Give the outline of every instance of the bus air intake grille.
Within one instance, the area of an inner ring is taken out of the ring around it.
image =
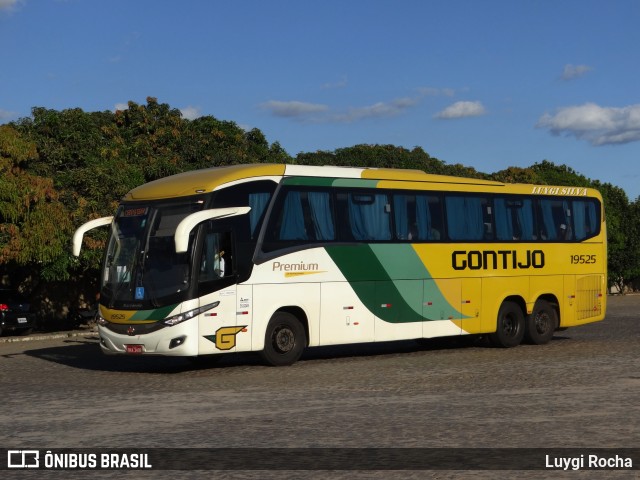
[[[131,336],[134,335],[141,335],[148,334],[161,329],[166,326],[160,322],[157,322],[145,324],[118,324],[109,322],[104,326],[113,332],[118,334]]]
[[[577,284],[577,314],[578,320],[589,319],[587,318],[596,317],[602,314],[602,297],[603,293],[602,289],[603,281],[602,276],[598,275],[590,275],[578,279]]]

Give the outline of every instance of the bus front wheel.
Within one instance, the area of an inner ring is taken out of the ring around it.
[[[514,347],[520,344],[524,336],[525,330],[525,320],[523,311],[518,304],[510,301],[505,301],[501,306],[498,313],[497,322],[497,327],[496,332],[490,334],[490,339],[493,346],[504,348]]]
[[[537,300],[534,306],[532,314],[527,317],[525,329],[525,337],[527,342],[538,345],[546,344],[551,340],[558,325],[558,316],[555,308],[548,302],[544,300]]]
[[[276,312],[269,322],[266,332],[264,349],[262,352],[262,357],[269,365],[276,366],[281,366],[290,365],[296,362],[301,356],[306,345],[306,337],[304,328],[298,319],[292,314],[285,312]]]

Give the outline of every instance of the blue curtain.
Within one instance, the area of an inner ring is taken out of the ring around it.
[[[335,240],[335,233],[330,202],[330,197],[328,192],[308,192],[308,199],[315,231],[316,240]]]
[[[428,196],[420,195],[416,197],[416,216],[418,235],[419,240],[436,240],[440,238],[435,238],[434,231],[432,230],[432,226],[429,206],[428,201]]]
[[[516,216],[517,214],[517,220],[521,230],[521,240],[534,240],[534,227],[533,204],[531,199],[523,199],[522,202],[522,207],[517,209]]]
[[[502,198],[495,198],[494,203],[495,214],[496,234],[497,239],[502,241],[513,240],[515,236],[514,234],[512,216],[511,208],[508,207],[506,199]]]
[[[573,200],[573,206],[574,222],[575,236],[576,240],[583,240],[595,234],[598,230],[596,204],[592,201],[585,201]]]
[[[542,199],[540,202],[542,213],[543,226],[546,232],[546,236],[548,240],[557,240],[557,232],[554,221],[552,208],[551,201]]]
[[[400,240],[405,240],[409,239],[409,229],[407,207],[408,209],[408,199],[406,195],[395,194],[393,198],[394,208],[394,218],[395,222],[396,238]]]
[[[571,212],[568,201],[564,200],[563,203],[563,209],[564,219],[565,231],[564,240],[568,240],[572,238],[571,221]]]
[[[484,236],[484,227],[482,211],[482,199],[477,197],[466,197],[446,196],[447,219],[447,223],[450,240],[481,240]]]
[[[282,216],[283,219],[280,230],[280,240],[307,240],[307,236],[304,221],[304,216],[300,196],[300,192],[294,191],[290,191],[287,195],[284,202]]]
[[[590,230],[591,231],[587,231],[587,235],[595,235],[599,231],[599,227],[597,224],[597,218],[596,203],[593,201],[589,201],[587,204],[587,214]]]
[[[585,239],[587,235],[586,212],[586,202],[582,201],[573,201],[573,212],[575,235],[575,239],[580,240]]]
[[[271,193],[249,193],[249,205],[251,209],[249,213],[250,225],[251,238],[255,238],[258,232],[256,230],[259,222],[267,206],[271,196]]]
[[[351,223],[352,233],[355,240],[391,240],[391,232],[389,222],[389,215],[386,210],[387,200],[387,196],[382,194],[377,194],[371,195],[374,201],[360,201],[355,199],[360,199],[366,195],[360,194],[356,195],[350,194],[348,203],[349,215]]]

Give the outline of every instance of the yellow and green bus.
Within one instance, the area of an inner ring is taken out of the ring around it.
[[[604,319],[606,304],[606,228],[602,197],[592,188],[524,185],[429,174],[414,170],[257,164],[219,167],[182,173],[136,187],[123,198],[114,216],[93,220],[79,228],[74,236],[74,254],[79,255],[84,233],[100,225],[111,226],[101,274],[98,322],[101,348],[107,354],[167,355],[192,357],[259,350],[268,364],[287,365],[297,361],[306,347],[465,335],[485,335],[495,347],[514,347],[524,341],[543,345],[551,340],[555,331]]]

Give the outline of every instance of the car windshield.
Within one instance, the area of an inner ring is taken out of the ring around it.
[[[157,307],[178,300],[190,286],[190,249],[185,253],[176,253],[174,238],[175,229],[181,220],[190,214],[202,209],[204,201],[198,200],[176,204],[130,205],[121,206],[113,223],[103,271],[101,290],[104,299],[111,306],[138,308],[146,308]]]

